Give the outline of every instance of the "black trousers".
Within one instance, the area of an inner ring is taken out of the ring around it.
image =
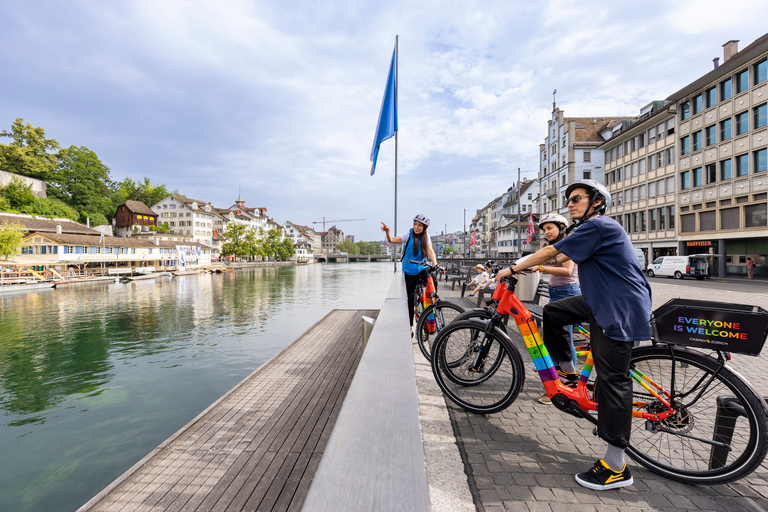
[[[598,405],[598,436],[609,444],[621,448],[626,448],[629,444],[632,416],[632,381],[629,370],[633,343],[615,340],[606,336],[601,327],[597,323],[583,296],[579,295],[548,303],[543,309],[543,340],[554,362],[558,363],[571,360],[568,326],[589,322],[592,355],[598,378],[595,394],[595,398]]]
[[[417,299],[414,295],[416,286],[420,279],[426,281],[427,277],[429,277],[429,269],[423,269],[420,274],[414,275],[404,274],[407,294],[408,302],[410,325],[413,326],[414,314],[414,309]],[[434,285],[436,290],[438,285],[436,277],[433,276]]]

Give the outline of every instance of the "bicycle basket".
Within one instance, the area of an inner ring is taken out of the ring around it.
[[[757,356],[762,349],[768,334],[768,312],[761,307],[739,304],[677,298],[669,301],[655,310],[651,316],[651,325],[654,338],[662,342]]]

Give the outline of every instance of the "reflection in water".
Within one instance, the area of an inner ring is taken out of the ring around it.
[[[334,308],[379,309],[392,278],[392,264],[363,263],[251,269],[217,275],[185,276],[127,283],[81,285],[63,289],[0,294],[0,454],[0,510],[74,510],[265,361]]]

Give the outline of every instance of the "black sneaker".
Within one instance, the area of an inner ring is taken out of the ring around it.
[[[622,471],[618,472],[613,471],[601,458],[595,464],[589,471],[576,475],[575,480],[582,486],[595,490],[606,490],[629,486],[633,484],[633,478],[626,463]]]

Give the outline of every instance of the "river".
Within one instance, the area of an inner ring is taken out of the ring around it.
[[[0,294],[0,511],[73,511],[333,309],[380,309],[393,277],[393,263],[348,263],[247,269],[221,274],[208,274],[124,283],[78,285],[61,289]]]

